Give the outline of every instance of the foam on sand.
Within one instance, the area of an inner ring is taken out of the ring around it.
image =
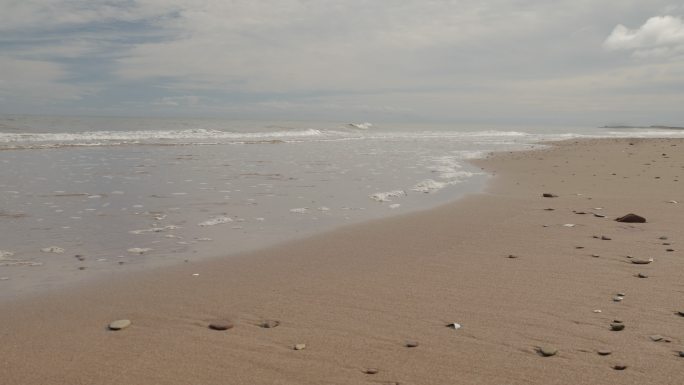
[[[403,190],[391,190],[393,191],[383,192],[378,192],[370,195],[370,198],[378,202],[391,202],[393,197],[394,198],[406,196],[406,192]]]
[[[221,217],[216,217],[200,223],[197,225],[201,227],[213,226],[233,222],[232,218],[225,216],[219,216]]]

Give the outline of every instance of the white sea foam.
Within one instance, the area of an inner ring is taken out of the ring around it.
[[[52,247],[46,247],[41,249],[41,252],[48,253],[52,253],[61,254],[65,252],[65,251],[63,248],[55,246],[50,246]]]
[[[289,210],[292,213],[300,214],[304,214],[308,212],[310,210],[307,208],[294,208]]]
[[[225,216],[219,216],[200,223],[197,225],[202,227],[213,226],[233,222],[233,219],[229,217]]]
[[[382,192],[378,192],[370,195],[370,198],[378,202],[388,202],[392,201],[392,198],[403,197],[401,196],[406,196],[406,192],[403,190],[392,190],[394,191]]]
[[[434,192],[440,190],[449,185],[454,183],[452,182],[442,182],[436,181],[432,179],[427,179],[418,183],[412,187],[412,190],[417,192],[428,193]]]
[[[1,250],[0,251],[0,260],[2,260],[8,257],[10,257],[14,255],[14,253],[9,251]]]
[[[154,250],[150,248],[130,248],[126,251],[132,254],[137,254],[141,255],[145,253]]]

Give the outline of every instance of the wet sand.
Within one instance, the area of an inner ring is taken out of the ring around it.
[[[233,257],[121,275],[61,291],[0,303],[0,372],[3,384],[574,384],[679,384],[684,346],[684,318],[675,313],[684,308],[683,204],[684,140],[618,140],[608,139],[560,143],[550,149],[496,155],[476,163],[495,176],[485,193],[470,196],[438,209],[355,225],[307,239]],[[214,319],[229,319],[236,326],[226,331],[209,330],[208,325]],[[612,219],[628,213],[643,215],[648,223],[619,223]],[[133,325],[119,332],[106,329],[116,319],[130,319]],[[548,346],[559,351],[553,357],[542,357],[537,349]],[[611,332],[610,323],[620,319],[626,329]],[[266,320],[281,321],[276,328],[259,327]],[[630,263],[635,258],[655,260],[646,266]],[[599,348],[613,351],[608,357],[596,354]],[[451,322],[463,325],[457,330],[445,326]],[[418,341],[418,347],[405,347],[406,341]],[[294,344],[307,344],[304,350],[293,350]],[[553,193],[559,197],[545,199],[541,193]],[[613,370],[618,363],[628,366],[625,370]],[[657,343],[649,336],[663,336]]]

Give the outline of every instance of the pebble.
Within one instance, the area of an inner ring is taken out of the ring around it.
[[[230,329],[234,327],[233,323],[227,320],[216,320],[209,323],[208,327],[213,330],[222,331]]]
[[[619,302],[623,300],[623,298],[619,296],[615,296],[614,298],[613,296],[613,301],[615,302]]]
[[[679,355],[680,357],[684,357],[684,351],[679,351]]]
[[[507,258],[514,259],[518,258],[518,256],[511,254],[507,256],[509,257]]]
[[[666,236],[662,236],[658,238],[661,240],[666,240],[669,238]]]
[[[633,259],[632,258],[631,263],[636,264],[649,264],[654,261],[653,260],[652,258],[647,260],[639,259]]]
[[[455,330],[457,330],[461,328],[462,326],[460,324],[456,323],[449,323],[451,324],[447,324],[446,326]]]
[[[678,315],[684,317],[684,310],[679,310],[677,313]]]
[[[625,215],[614,220],[618,221],[616,222],[633,223],[645,223],[646,221],[647,220],[643,217],[632,213]]]
[[[363,371],[363,373],[368,374],[376,374],[380,371],[378,369],[374,368],[365,368]]]
[[[621,323],[614,322],[610,324],[610,326],[612,331],[620,331],[624,330],[625,326],[625,325]]]
[[[637,277],[642,278],[648,278],[648,275],[644,273],[639,273],[638,272]]]
[[[613,364],[613,369],[616,370],[625,370],[627,367],[627,365],[623,364],[615,364],[614,366]]]
[[[405,342],[405,346],[411,348],[417,347],[420,344],[416,341],[410,340]]]
[[[606,356],[612,354],[612,351],[608,349],[601,349],[597,351],[598,354],[602,356]]]
[[[605,215],[596,213],[592,214],[596,217],[600,218],[604,218],[607,216]]]
[[[601,236],[601,240],[611,240],[613,239],[607,236]]]
[[[259,325],[263,328],[274,328],[280,325],[280,322],[276,320],[265,320]]]
[[[594,313],[602,313],[602,310],[598,309],[593,310]]]
[[[665,250],[668,252],[673,252],[676,250],[669,248]]]
[[[624,297],[627,295],[623,292],[620,292],[615,295],[622,297]]]
[[[543,193],[542,196],[546,198],[553,198],[558,197],[558,195],[550,193]]]
[[[293,349],[298,351],[301,350],[302,350],[306,348],[306,345],[304,344],[295,344],[293,348]]]
[[[601,256],[597,254],[592,254],[591,256],[595,258],[599,258]]]
[[[126,328],[130,326],[131,325],[131,321],[126,319],[121,319],[123,320],[118,320],[111,322],[107,327],[111,330],[121,330]]]
[[[652,335],[648,337],[653,341],[656,342],[662,341],[664,338],[663,336],[659,335]]]
[[[559,350],[555,348],[550,346],[541,346],[543,347],[539,347],[538,351],[542,356],[547,357],[553,356],[557,354]]]

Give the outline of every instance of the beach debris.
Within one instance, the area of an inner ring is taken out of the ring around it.
[[[612,331],[620,331],[624,330],[625,326],[622,322],[617,322],[615,321],[610,324],[610,326]]]
[[[127,252],[133,254],[137,254],[141,255],[152,250],[151,248],[131,248],[127,249]]]
[[[379,371],[378,369],[374,368],[364,368],[362,371],[363,373],[373,375],[373,374],[377,374]]]
[[[656,342],[662,341],[664,338],[663,336],[659,335],[652,335],[648,337],[653,341]]]
[[[280,322],[276,320],[266,320],[262,322],[261,321],[260,327],[265,328],[274,328],[280,325]]]
[[[638,273],[637,276],[639,278],[648,278],[648,275],[644,273]]]
[[[626,369],[627,367],[627,365],[625,364],[616,364],[611,367],[615,370],[621,371]]]
[[[214,320],[209,323],[208,327],[213,330],[222,331],[224,331],[230,329],[234,327],[234,325],[231,321],[227,320]]]
[[[553,198],[558,197],[558,195],[551,193],[543,193],[542,196],[546,198]]]
[[[558,353],[558,349],[554,347],[550,346],[542,346],[537,348],[538,353],[544,357],[550,357],[555,355]]]
[[[55,246],[50,246],[52,247],[46,247],[41,249],[41,252],[47,253],[51,253],[60,254],[64,253],[65,251],[63,248]]]
[[[606,356],[612,354],[612,351],[608,349],[603,348],[598,350],[597,353],[602,356]]]
[[[304,350],[306,348],[306,344],[301,343],[299,344],[295,344],[293,347],[293,349],[298,351],[300,350]]]
[[[409,340],[405,342],[405,346],[409,348],[413,348],[418,346],[420,344],[416,341],[412,340]]]
[[[447,327],[456,330],[460,329],[463,326],[457,323],[450,323],[445,326]]]
[[[116,331],[124,329],[130,326],[131,325],[131,321],[127,319],[120,319],[122,320],[118,320],[111,322],[108,326],[109,330],[114,330]]]
[[[198,226],[203,227],[213,226],[233,222],[232,218],[225,216],[218,216],[220,217],[215,217],[200,223],[198,223]]]
[[[653,262],[653,258],[649,258],[648,260],[640,259],[631,259],[631,263],[640,265],[649,264]]]
[[[616,219],[615,220],[619,222],[628,223],[646,223],[646,219],[643,217],[636,214],[630,213]]]

